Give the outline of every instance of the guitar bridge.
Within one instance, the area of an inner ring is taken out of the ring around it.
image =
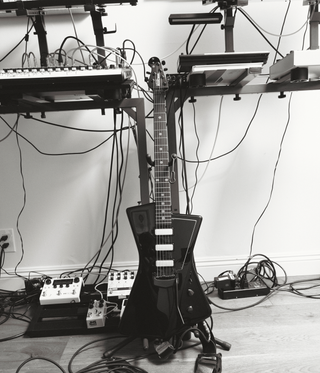
[[[176,281],[176,277],[173,275],[169,275],[171,276],[164,276],[158,277],[154,276],[153,281],[154,285],[158,287],[166,288],[174,286]]]

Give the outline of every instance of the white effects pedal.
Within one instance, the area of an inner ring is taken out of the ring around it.
[[[121,271],[117,272],[111,272],[108,277],[108,288],[107,293],[109,298],[110,297],[124,298],[128,297],[131,291],[134,281],[136,277],[136,272],[134,271]]]
[[[102,300],[95,300],[91,302],[90,302],[86,318],[87,328],[93,328],[104,327],[105,325],[106,320],[107,316],[107,303],[105,300],[101,299]]]
[[[80,298],[81,290],[83,285],[83,281],[82,277],[74,277],[72,278],[53,278],[45,280],[39,300],[41,305],[59,304],[74,303],[80,303]]]

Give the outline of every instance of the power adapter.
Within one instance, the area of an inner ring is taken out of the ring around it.
[[[219,290],[228,290],[235,289],[237,285],[238,281],[238,279],[236,275],[232,272],[228,272],[228,273],[220,275],[220,276],[214,278],[214,283],[215,287]]]
[[[39,293],[39,296],[44,283],[44,281],[40,278],[35,278],[31,279],[25,279],[25,289],[27,294],[29,295]]]

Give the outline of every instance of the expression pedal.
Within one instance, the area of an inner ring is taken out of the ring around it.
[[[41,305],[59,304],[74,303],[80,303],[80,298],[81,290],[83,285],[83,281],[82,277],[75,277],[73,278],[53,278],[45,280],[39,300]]]
[[[136,272],[134,271],[125,271],[119,272],[121,271],[117,272],[111,272],[108,277],[108,289],[107,291],[108,297],[114,297],[123,298],[128,297],[130,293],[136,276]]]
[[[95,300],[89,304],[89,306],[86,319],[87,327],[88,328],[93,328],[104,327],[107,315],[107,303],[105,300],[101,299],[102,300]]]

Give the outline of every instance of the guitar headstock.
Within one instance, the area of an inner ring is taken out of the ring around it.
[[[154,90],[157,89],[164,90],[168,88],[168,84],[162,65],[158,57],[153,57],[149,60],[148,64],[151,68],[150,77],[148,81],[148,84],[150,88]]]

